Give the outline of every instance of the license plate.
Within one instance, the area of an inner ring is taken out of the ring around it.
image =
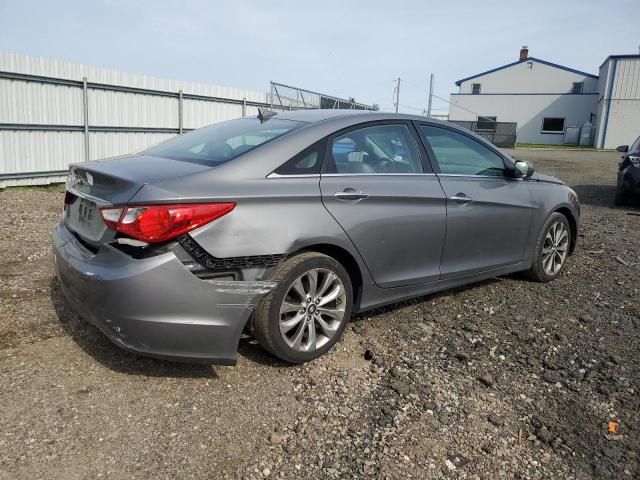
[[[80,223],[84,223],[88,224],[92,223],[95,217],[97,208],[95,203],[91,201],[81,198],[80,203],[78,209],[78,219]]]

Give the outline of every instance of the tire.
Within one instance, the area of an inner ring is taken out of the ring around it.
[[[535,246],[533,263],[530,270],[527,272],[529,279],[538,282],[546,283],[556,278],[563,269],[567,259],[572,239],[571,237],[572,233],[568,219],[560,213],[555,212],[551,214],[542,227]],[[558,232],[563,228],[566,233],[566,239],[563,233],[556,236],[563,238],[554,250],[553,243],[554,232]],[[553,258],[549,262],[549,255]],[[557,227],[558,223],[563,227]],[[557,230],[551,232],[552,228]],[[561,258],[561,262],[557,261]]]
[[[316,252],[306,252],[295,256],[276,266],[269,274],[268,279],[277,282],[278,286],[260,301],[254,313],[253,326],[255,339],[268,351],[275,356],[287,362],[299,364],[310,361],[326,353],[335,345],[342,335],[350,318],[353,302],[353,291],[349,275],[343,266],[333,258]],[[316,280],[316,294],[323,293],[319,299],[312,298],[310,303],[300,293],[309,294],[313,289],[312,278],[315,274]],[[324,292],[320,292],[326,281],[331,281]],[[331,298],[336,291],[336,299],[325,303],[321,303]]]
[[[614,205],[619,206],[625,205],[627,202],[624,182],[617,185],[616,188],[614,199]]]

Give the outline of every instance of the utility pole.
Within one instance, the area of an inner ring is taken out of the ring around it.
[[[395,112],[398,113],[399,107],[400,90],[400,86],[401,78],[398,78],[397,81],[397,85],[395,89],[396,98],[395,103]]]
[[[427,117],[431,117],[432,100],[433,92],[434,79],[434,75],[432,72],[430,75],[429,93],[428,100],[427,113]]]

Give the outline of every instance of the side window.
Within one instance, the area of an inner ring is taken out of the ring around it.
[[[442,174],[476,175],[491,176],[504,176],[504,162],[500,156],[480,143],[464,135],[447,129],[423,125],[418,129],[424,140],[431,146]]]
[[[354,174],[371,173],[375,174],[396,173],[422,173],[423,169],[414,140],[408,127],[403,124],[391,124],[387,125],[379,125],[361,128],[336,137],[332,140],[331,151],[327,173]]]
[[[322,156],[324,149],[325,141],[323,140],[304,150],[289,160],[273,172],[279,175],[300,175],[319,174],[322,162]]]
[[[629,150],[629,153],[633,153],[636,154],[640,153],[640,137],[638,137],[634,143],[632,145]]]

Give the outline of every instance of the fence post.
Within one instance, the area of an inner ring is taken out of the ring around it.
[[[178,108],[178,126],[179,134],[183,134],[183,90],[179,90],[178,95],[178,99],[179,103]]]
[[[242,110],[242,117],[246,117],[246,97],[243,97]]]
[[[270,108],[273,112],[273,105],[274,89],[274,85],[272,81],[270,83]]]
[[[84,128],[83,132],[84,138],[84,152],[85,162],[88,162],[90,158],[89,145],[89,128],[88,105],[88,96],[87,77],[83,77],[83,122]]]

